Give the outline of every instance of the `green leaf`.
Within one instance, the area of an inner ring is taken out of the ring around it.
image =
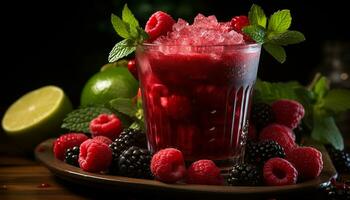
[[[263,48],[277,60],[278,62],[283,63],[285,62],[286,58],[286,53],[283,47],[281,46],[269,43],[265,43],[264,45],[263,43]]]
[[[126,98],[117,98],[110,101],[110,106],[117,111],[127,115],[130,117],[134,117],[137,111],[136,105],[134,104],[132,99]]]
[[[258,80],[257,81],[255,85],[255,92],[254,99],[257,101],[262,101],[268,103],[270,103],[278,99],[290,99],[299,100],[298,94],[295,91],[304,89],[305,90],[303,86],[299,83],[295,81],[289,82],[277,82],[275,83]]]
[[[141,28],[142,27],[137,27],[137,30],[139,34],[139,39],[138,37],[139,41],[137,42],[142,43],[145,39],[146,41],[149,37],[149,36],[146,31]]]
[[[322,76],[315,82],[315,83],[312,89],[318,102],[322,101],[323,99],[326,95],[329,90],[329,82],[326,77]]]
[[[259,25],[265,28],[266,28],[267,19],[265,14],[262,8],[259,6],[255,4],[254,3],[251,7],[249,13],[248,11],[248,16],[250,24],[255,25]]]
[[[130,36],[128,24],[127,24],[121,19],[117,16],[113,14],[111,16],[111,21],[114,29],[117,33],[120,36],[125,39],[130,38]]]
[[[297,31],[290,31],[288,30],[282,33],[272,34],[270,35],[272,35],[269,39],[271,43],[284,46],[287,45],[299,43],[305,40],[305,38],[303,34],[301,32]]]
[[[108,57],[109,62],[114,62],[132,53],[137,49],[133,43],[132,45],[133,41],[126,39],[124,39],[116,44],[113,48],[109,54],[109,59]]]
[[[286,9],[275,12],[271,15],[269,20],[268,27],[268,31],[284,32],[285,31],[290,27],[292,19],[290,12],[290,10]]]
[[[139,23],[137,19],[135,17],[131,11],[128,7],[126,3],[122,11],[122,20],[128,24],[132,27],[139,27]]]
[[[350,109],[350,90],[342,89],[332,89],[334,90],[330,90],[324,98],[323,104],[324,108],[334,113],[338,114],[347,110]]]
[[[264,27],[257,25],[248,25],[250,26],[246,26],[243,28],[243,32],[253,39],[255,41],[258,43],[264,43],[265,39],[265,36],[266,32]]]
[[[89,126],[90,122],[99,115],[102,114],[111,114],[112,112],[111,110],[104,107],[86,107],[74,110],[65,117],[61,126],[63,128],[73,132],[79,132],[90,133]]]
[[[311,135],[312,138],[322,143],[327,144],[331,144],[337,149],[341,150],[344,148],[344,144],[342,136],[337,126],[333,117],[325,117],[314,112],[313,129]]]

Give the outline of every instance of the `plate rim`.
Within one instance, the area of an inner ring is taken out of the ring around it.
[[[312,189],[316,189],[322,186],[329,184],[330,179],[337,176],[336,171],[324,146],[319,144],[312,144],[310,145],[320,150],[322,154],[324,166],[320,176],[315,179],[294,185],[280,186],[223,186],[201,185],[179,184],[169,184],[154,180],[141,179],[112,175],[86,172],[77,167],[67,164],[62,161],[55,158],[52,150],[52,146],[55,139],[51,138],[44,141],[37,146],[34,152],[36,159],[42,163],[46,167],[55,175],[61,178],[83,185],[89,184],[81,180],[92,181],[99,184],[98,187],[107,187],[119,186],[127,188],[141,188],[145,190],[163,190],[171,192],[211,193],[229,195],[235,194],[248,196],[255,195],[262,195],[291,193],[297,191],[304,191]]]

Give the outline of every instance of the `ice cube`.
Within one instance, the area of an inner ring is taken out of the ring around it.
[[[161,48],[163,52],[167,54],[172,53],[188,53],[194,50],[193,46],[200,46],[223,45],[233,45],[245,43],[242,34],[238,33],[233,30],[229,22],[218,22],[216,17],[213,15],[207,17],[199,13],[195,18],[193,24],[190,25],[186,20],[180,19],[173,26],[171,32],[164,36],[158,38],[153,42],[156,44],[162,44],[172,46],[172,47]],[[223,52],[213,52],[217,54],[221,54]]]

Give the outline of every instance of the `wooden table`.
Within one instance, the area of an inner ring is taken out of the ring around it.
[[[98,199],[107,198],[132,200],[137,199],[162,199],[162,197],[157,197],[156,194],[143,194],[126,192],[124,193],[119,191],[115,192],[97,191],[97,189],[92,189],[72,184],[59,179],[51,174],[49,170],[36,161],[33,157],[24,156],[17,151],[14,145],[10,143],[3,133],[0,133],[0,200],[15,199],[28,199],[51,200],[60,199],[58,200]],[[111,195],[113,197],[106,197]]]

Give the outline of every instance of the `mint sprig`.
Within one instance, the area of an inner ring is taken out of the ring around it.
[[[286,59],[286,53],[283,46],[299,43],[305,40],[304,36],[301,32],[288,30],[291,26],[292,18],[290,12],[290,10],[286,9],[278,11],[272,14],[268,20],[263,10],[259,5],[253,4],[248,14],[250,25],[243,28],[243,32],[249,36],[258,43],[262,44],[264,49],[276,59],[279,63],[284,63]]]
[[[311,84],[307,88],[296,82],[276,83],[272,83],[258,80],[255,87],[254,101],[270,103],[279,99],[291,99],[296,100],[303,104],[305,111],[305,116],[302,122],[311,130],[310,135],[313,139],[325,144],[331,144],[338,149],[344,149],[344,144],[343,139],[340,131],[336,124],[335,117],[340,114],[350,109],[350,90],[342,89],[331,89],[327,78],[318,74],[317,74]]]
[[[148,35],[140,26],[138,21],[133,14],[126,3],[122,11],[122,18],[119,17],[113,14],[111,16],[111,21],[114,29],[118,35],[124,39],[116,44],[111,51],[108,58],[109,62],[114,62],[122,58],[127,56],[135,51],[137,45],[148,39]]]

